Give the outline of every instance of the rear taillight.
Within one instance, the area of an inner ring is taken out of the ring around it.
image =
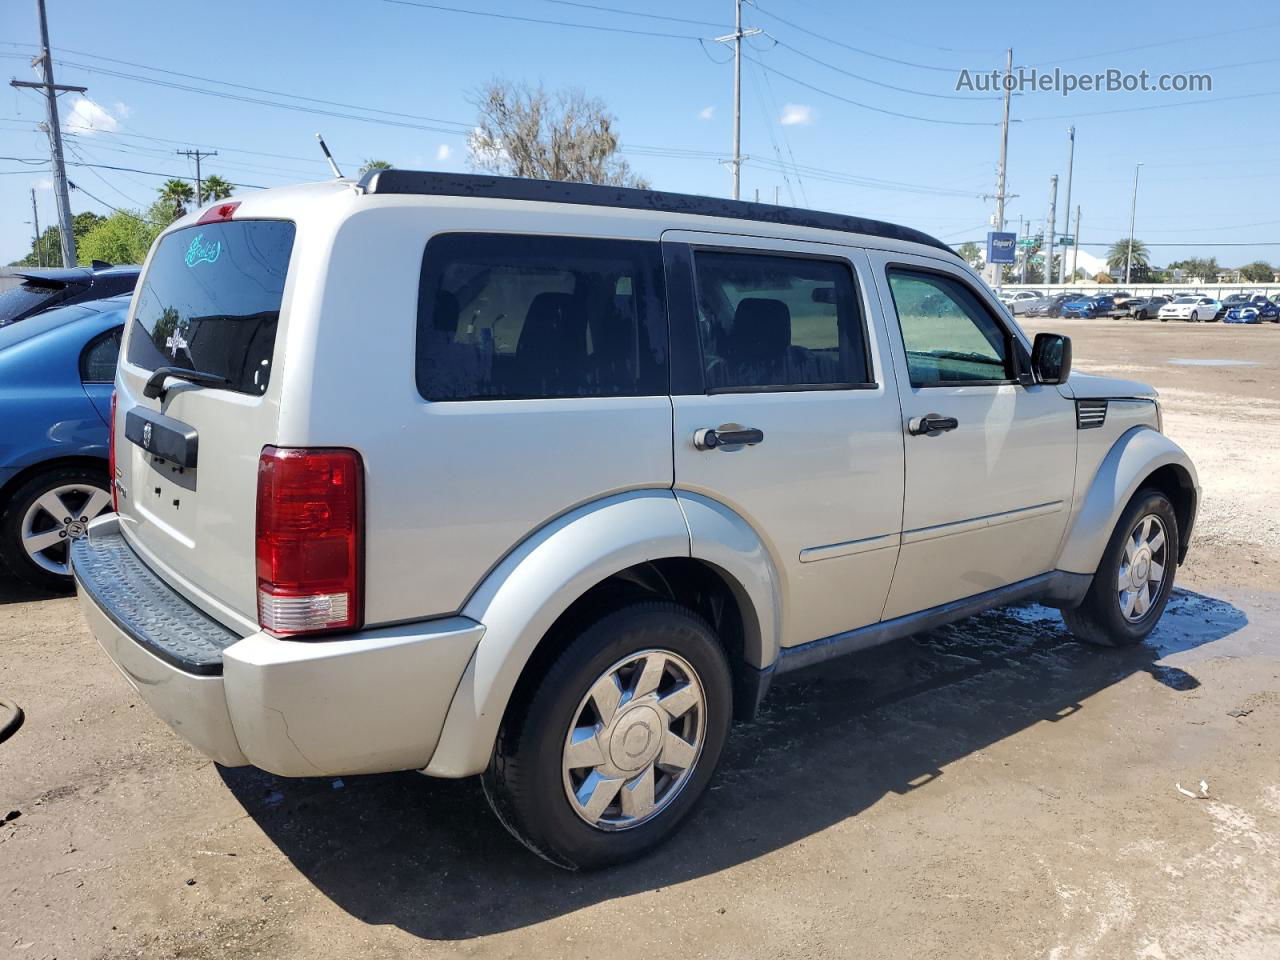
[[[257,486],[256,555],[259,624],[277,637],[356,628],[362,624],[362,579],[363,467],[358,453],[345,449],[284,449],[267,446],[260,455]]]
[[[114,512],[118,512],[118,487],[116,449],[116,425],[117,395],[114,389],[111,396],[109,428],[109,487],[112,498],[112,508]]]

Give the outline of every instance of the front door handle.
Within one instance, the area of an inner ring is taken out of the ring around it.
[[[721,428],[703,428],[694,432],[693,443],[696,449],[703,450],[708,450],[731,445],[755,445],[761,443],[764,438],[763,431],[755,428],[734,428],[729,429]]]
[[[908,422],[908,433],[915,436],[933,436],[948,431],[956,429],[959,424],[957,419],[953,417],[944,417],[940,415],[931,413],[921,417],[911,418]]]

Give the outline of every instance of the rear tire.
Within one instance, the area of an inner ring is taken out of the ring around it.
[[[664,842],[688,816],[711,780],[725,744],[732,715],[732,676],[725,652],[711,627],[694,612],[668,601],[645,601],[608,613],[573,638],[532,690],[509,709],[481,784],[497,818],[522,844],[555,865],[572,870],[595,869],[637,858]]]
[[[111,508],[106,471],[84,466],[65,466],[50,469],[32,476],[14,490],[0,511],[0,559],[12,574],[36,589],[54,592],[70,590],[74,584],[67,565],[71,540],[82,536],[89,521]]]
[[[1190,322],[1197,323],[1199,322],[1199,316],[1198,312],[1193,312],[1190,318]]]
[[[1145,488],[1137,493],[1121,516],[1105,550],[1088,592],[1080,606],[1062,611],[1065,624],[1077,639],[1099,646],[1122,647],[1140,643],[1151,633],[1162,615],[1173,586],[1179,552],[1180,534],[1173,505],[1161,491]]]

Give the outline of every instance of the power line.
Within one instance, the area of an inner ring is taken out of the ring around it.
[[[1002,96],[968,96],[956,93],[939,93],[924,91],[882,82],[850,71],[814,56],[770,34],[766,33],[778,46],[788,50],[799,56],[846,76],[872,85],[912,95],[938,99],[978,102],[1000,100]]]
[[[1264,24],[1209,33],[1202,33],[1152,42],[1065,58],[1043,61],[1037,64],[1025,65],[1030,69],[1036,69],[1046,66],[1052,66],[1158,47],[1172,45],[1192,41],[1198,42],[1212,38],[1242,33],[1251,33],[1280,26],[1280,21],[1273,21]]]
[[[856,53],[876,59],[901,65],[934,71],[955,74],[959,72],[958,68],[946,67],[922,63],[890,57],[873,51],[851,45],[835,39],[828,35],[817,32],[780,16],[763,7],[758,3],[753,3],[756,9],[767,16],[800,32]]]
[[[900,112],[874,106],[842,96],[822,87],[804,81],[764,64],[756,58],[747,55],[747,59],[759,65],[762,69],[788,80],[798,85],[853,106],[881,114],[922,122],[954,126],[968,126],[991,127],[1000,125],[993,121],[962,121],[928,117]],[[393,2],[393,0],[384,0],[384,2]]]
[[[1048,120],[1073,119],[1122,113],[1186,107],[1228,101],[1265,97],[1280,96],[1280,90],[1268,91],[1208,98],[1190,101],[1182,101],[1174,103],[1146,103],[1142,106],[1078,113],[1035,116],[1021,118],[1021,122],[1030,122]]]
[[[652,31],[531,17],[487,11],[475,10],[422,2],[415,0],[381,0],[386,3],[511,21],[594,30],[604,32],[670,39],[697,40],[702,39],[696,35]]]
[[[580,2],[576,0],[543,0],[546,2],[564,6],[625,15],[693,25],[711,27],[718,30],[727,29],[726,24],[710,21],[682,18],[629,10],[621,8]]]

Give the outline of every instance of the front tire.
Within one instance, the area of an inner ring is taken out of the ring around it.
[[[1106,548],[1089,590],[1080,606],[1063,611],[1064,622],[1076,638],[1095,645],[1117,647],[1134,645],[1145,639],[1158,623],[1172,590],[1179,552],[1180,534],[1173,505],[1161,491],[1148,488],[1139,491],[1122,514]]]
[[[524,845],[553,864],[568,869],[595,869],[640,857],[666,840],[683,822],[705,790],[720,759],[732,716],[732,678],[725,652],[711,627],[693,611],[670,602],[649,600],[608,613],[573,638],[535,687],[509,710],[482,784],[498,820]]]
[[[1198,312],[1193,312],[1190,317],[1190,322],[1197,323],[1199,322],[1199,316]]]
[[[111,508],[106,472],[85,466],[64,466],[43,471],[28,479],[15,490],[0,510],[0,560],[16,576],[34,588],[52,592],[69,590],[74,586],[68,565],[70,542],[85,535],[88,522]]]

